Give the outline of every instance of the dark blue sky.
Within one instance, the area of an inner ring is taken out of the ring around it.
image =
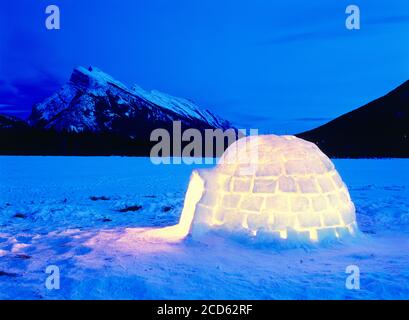
[[[316,1],[294,0],[254,0],[250,1],[228,0],[105,0],[71,0],[49,1],[16,0],[0,3],[0,113],[10,113],[23,117],[27,115],[33,103],[40,101],[60,87],[69,77],[73,67],[95,65],[128,85],[136,83],[147,89],[157,89],[171,94],[188,98],[243,127],[259,128],[265,131],[279,133],[293,133],[314,127],[384,94],[409,78],[409,0],[365,0],[361,1],[327,0]],[[56,3],[61,9],[61,30],[51,32],[45,28],[45,6]],[[361,10],[361,30],[350,31],[345,28],[345,7],[350,4],[358,4]]]

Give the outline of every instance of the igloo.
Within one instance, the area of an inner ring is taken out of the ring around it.
[[[226,150],[215,168],[195,170],[192,174],[186,195],[182,214],[178,225],[152,231],[152,235],[170,238],[182,238],[189,234],[201,235],[211,230],[225,230],[231,233],[237,233],[264,239],[299,240],[315,242],[330,238],[339,238],[353,234],[357,231],[355,208],[345,184],[339,175],[330,159],[314,144],[293,136],[260,135],[245,137],[237,141]]]

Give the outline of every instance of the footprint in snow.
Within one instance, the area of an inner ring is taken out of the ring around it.
[[[143,207],[139,205],[135,205],[133,206],[128,206],[118,210],[118,212],[124,213],[129,212],[134,212],[138,211]]]

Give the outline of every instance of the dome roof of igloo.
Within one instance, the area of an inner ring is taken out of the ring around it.
[[[211,228],[220,228],[232,231],[245,231],[254,236],[267,235],[284,239],[290,238],[305,239],[314,241],[329,237],[341,237],[347,233],[354,233],[356,228],[355,209],[346,186],[339,175],[330,159],[314,144],[293,136],[262,135],[245,137],[232,144],[225,152],[214,169],[206,170],[198,170],[198,174],[204,181],[204,189],[201,197],[195,207],[192,228],[192,232],[202,232]]]

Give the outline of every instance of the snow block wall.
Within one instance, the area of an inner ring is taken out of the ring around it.
[[[210,170],[198,170],[193,173],[187,196],[195,193],[196,200],[185,199],[185,206],[181,218],[181,224],[190,225],[190,231],[193,235],[202,234],[212,229],[224,229],[230,232],[243,232],[252,237],[269,237],[281,239],[304,240],[316,242],[328,238],[340,238],[347,234],[354,234],[357,229],[354,205],[351,200],[348,190],[330,159],[314,144],[292,136],[263,135],[246,137],[239,140],[228,148],[215,168]],[[204,183],[196,182],[199,176]]]

